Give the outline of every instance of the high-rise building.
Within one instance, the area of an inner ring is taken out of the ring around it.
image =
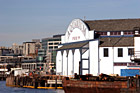
[[[36,58],[38,54],[38,49],[42,48],[41,47],[41,44],[39,39],[33,39],[32,42],[23,42],[23,55],[26,56],[33,56],[31,57]],[[33,42],[34,41],[36,42]]]
[[[46,50],[45,51],[45,57],[46,55],[45,62],[46,60],[47,70],[50,71],[48,72],[55,71],[56,66],[55,68],[56,60],[55,61],[56,56],[56,49],[58,49],[58,45],[61,44],[61,36],[63,35],[54,35],[53,37],[47,38],[43,38],[42,41],[42,49]]]
[[[23,42],[23,52],[24,56],[35,56],[36,55],[35,46],[35,42]]]
[[[13,51],[15,55],[23,55],[23,45],[19,45],[15,43],[13,43],[12,48]]]

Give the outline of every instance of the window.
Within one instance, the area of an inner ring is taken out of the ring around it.
[[[108,48],[104,48],[104,57],[108,57]]]
[[[119,31],[113,31],[115,32],[110,32],[110,35],[121,35],[121,32]]]
[[[128,55],[134,55],[134,48],[128,48]]]
[[[60,44],[57,42],[58,43],[53,43],[56,45]]]
[[[106,37],[107,33],[108,32],[97,32],[97,34],[102,35],[100,36],[105,35]]]
[[[53,45],[53,43],[49,43],[49,45]]]
[[[53,49],[53,46],[50,46],[49,49]]]
[[[123,49],[122,48],[118,48],[118,57],[123,57]]]
[[[59,48],[57,47],[59,46],[54,46],[55,49]]]
[[[133,35],[134,33],[134,31],[124,31],[124,35]]]

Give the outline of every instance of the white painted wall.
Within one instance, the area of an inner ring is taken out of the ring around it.
[[[125,32],[121,31],[121,35],[124,35],[124,33]]]
[[[68,74],[69,76],[73,75],[73,57],[72,50],[69,50],[68,57]]]
[[[73,30],[73,31],[69,37],[68,43],[69,42],[74,42],[86,40],[86,38],[80,29],[76,28],[74,29]]]
[[[113,51],[112,47],[100,47],[99,50],[101,52],[99,52],[100,66],[100,75],[101,73],[108,74],[113,74],[113,53],[112,49]],[[108,55],[108,57],[104,57],[104,48],[108,48],[109,57]]]
[[[58,51],[56,57],[56,73],[57,75],[60,74],[62,75],[62,56],[61,51]]]
[[[99,60],[100,58],[100,73],[109,74],[119,74],[120,73],[120,69],[123,69],[123,66],[113,66],[114,64],[114,62],[118,62],[119,63],[124,62],[122,63],[127,62],[125,63],[131,62],[130,57],[130,55],[128,55],[128,48],[135,48],[133,47],[100,47],[100,53],[99,58],[100,56]],[[104,50],[103,52],[104,48],[108,48],[109,50],[109,57],[104,57]],[[123,57],[118,57],[118,48],[123,48]]]
[[[114,73],[120,75],[121,75],[121,69],[127,69],[127,66],[114,66]]]
[[[89,33],[89,39],[94,39],[94,29],[93,31],[89,31],[88,35]]]
[[[133,47],[114,47],[114,62],[131,62],[130,57],[128,54],[128,48],[135,48]],[[118,57],[118,48],[123,48],[123,57]]]
[[[67,55],[66,50],[64,50],[63,57],[63,75],[67,75],[68,74],[67,71]]]
[[[110,36],[110,32],[107,32],[107,36]]]
[[[90,41],[89,44],[89,48],[90,54],[89,52],[90,56],[90,74],[92,74],[96,76],[97,74],[98,76],[99,71],[98,73],[98,68],[99,64],[98,66],[99,59],[98,61],[98,45],[99,41],[97,40],[93,41]]]
[[[135,51],[140,51],[140,37],[134,37],[134,43]]]
[[[107,74],[119,74],[120,76],[120,69],[125,69],[128,67],[126,66],[113,66],[114,62],[131,62],[130,57],[128,54],[128,48],[134,48],[132,47],[113,47],[115,48],[111,47],[101,47],[98,49],[98,40],[94,41],[90,41],[89,44],[89,50],[86,51],[82,56],[82,58],[86,58],[87,59],[89,54],[90,56],[90,74],[97,75],[102,73]],[[81,58],[80,57],[80,53],[79,49],[76,49],[74,53],[74,55],[73,57],[72,50],[69,50],[68,54],[68,58],[67,55],[66,51],[65,49],[63,55],[63,59],[62,60],[62,55],[60,51],[57,52],[57,56],[56,61],[57,59],[56,66],[57,73],[59,73],[63,72],[63,76],[64,75],[73,75],[73,72],[79,74],[79,62]],[[82,68],[88,68],[88,60],[84,60],[83,60],[82,64]],[[123,57],[118,57],[118,48],[123,48]],[[104,57],[104,52],[104,48],[108,48],[109,52],[109,57]],[[83,73],[82,74],[84,75],[88,73],[88,70],[82,70]],[[98,51],[99,49],[99,61],[98,58]],[[62,67],[62,63],[63,61],[63,65]],[[68,68],[68,73],[67,71]],[[63,67],[63,71],[62,70]]]
[[[69,25],[66,32],[65,37],[65,42],[68,42],[66,43],[70,42],[81,41],[90,39],[89,38],[89,30],[87,26],[82,20],[78,19],[74,19]],[[80,39],[79,37],[80,35]]]
[[[80,57],[80,53],[79,49],[76,49],[74,53],[74,73],[80,74],[79,73],[79,65]]]

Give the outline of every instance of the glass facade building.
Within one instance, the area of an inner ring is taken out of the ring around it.
[[[44,52],[45,60],[47,67],[46,67],[48,72],[55,72],[56,66],[56,50],[58,49],[58,45],[61,44],[61,36],[63,35],[54,35],[53,37],[47,38],[43,38],[42,41],[42,49],[44,49],[45,54]]]

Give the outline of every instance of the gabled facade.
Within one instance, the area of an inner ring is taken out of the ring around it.
[[[121,70],[122,69],[140,69],[137,67],[139,67],[138,63],[134,63],[136,59],[135,50],[139,51],[140,49],[138,48],[140,40],[139,34],[140,34],[139,30],[140,24],[140,19],[125,19],[105,20],[104,20],[83,21],[79,19],[74,19],[70,24],[66,32],[65,36],[62,36],[61,45],[59,45],[59,49],[57,50],[56,65],[56,74],[59,74],[69,76],[74,75],[74,73],[81,74],[81,75],[88,74],[98,75],[102,73],[107,74],[119,74],[120,76]]]

